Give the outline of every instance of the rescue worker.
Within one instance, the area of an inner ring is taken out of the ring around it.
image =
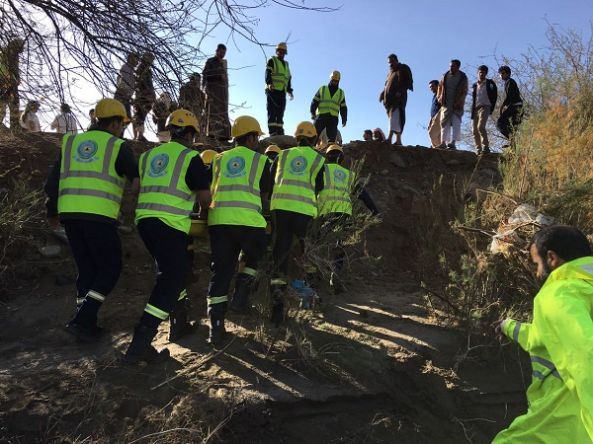
[[[215,151],[211,149],[207,149],[200,153],[200,156],[203,162],[207,172],[208,180],[209,184],[213,183],[212,182],[212,165],[214,160],[218,153]]]
[[[281,152],[281,148],[274,144],[272,144],[267,147],[264,153],[272,163],[276,158]]]
[[[279,154],[272,166],[272,175],[274,182],[271,204],[272,223],[274,235],[273,249],[274,269],[271,282],[271,292],[273,301],[271,321],[276,325],[280,324],[284,316],[283,294],[286,289],[287,282],[288,257],[295,235],[300,242],[302,251],[304,251],[304,242],[310,223],[317,215],[317,195],[323,188],[324,157],[313,148],[317,141],[317,133],[314,126],[311,122],[305,121],[298,124],[295,135],[299,146],[284,150]]]
[[[209,211],[208,220],[211,249],[211,264],[212,274],[208,291],[208,314],[210,322],[209,342],[214,345],[218,345],[225,339],[226,333],[224,324],[230,286],[237,264],[239,255],[242,251],[245,265],[237,274],[231,308],[236,311],[245,312],[249,310],[249,296],[255,281],[258,262],[265,252],[267,244],[265,231],[266,223],[262,213],[267,210],[271,182],[270,177],[270,167],[268,159],[257,152],[259,138],[262,133],[260,125],[255,118],[248,116],[240,116],[232,123],[231,134],[234,139],[235,147],[218,155],[213,162],[212,201]]]
[[[326,151],[326,160],[324,168],[324,187],[318,196],[318,212],[321,228],[325,225],[332,229],[338,224],[347,224],[350,217],[353,213],[352,195],[358,197],[374,215],[378,215],[378,210],[373,200],[365,188],[357,182],[353,172],[343,166],[344,154],[341,146],[334,144],[328,147]],[[345,253],[339,238],[333,251],[333,268],[330,280],[330,286],[338,293],[344,289],[338,278],[338,274],[343,268]]]
[[[169,351],[165,348],[159,352],[151,344],[159,325],[171,315],[172,319],[170,336],[177,339],[191,330],[187,316],[185,283],[191,266],[187,252],[191,222],[190,217],[197,197],[201,209],[207,209],[210,202],[209,186],[204,165],[197,151],[191,149],[194,139],[199,133],[199,122],[193,113],[182,108],[171,113],[166,123],[166,129],[171,133],[171,141],[160,145],[142,154],[139,159],[140,189],[135,218],[139,233],[148,250],[155,260],[158,270],[156,282],[124,358],[125,363],[144,361],[151,363],[168,359]]]
[[[267,63],[265,78],[266,85],[268,124],[270,136],[275,135],[284,135],[283,120],[286,104],[286,93],[292,101],[294,97],[291,82],[291,75],[288,62],[284,60],[287,53],[287,46],[285,42],[277,43],[276,50],[276,56],[271,57]]]
[[[24,49],[24,41],[19,38],[12,38],[8,43],[5,48],[0,49],[0,127],[2,126],[6,115],[6,108],[9,107],[9,115],[10,127],[12,131],[20,131],[20,126],[19,120],[20,112],[20,104],[18,87],[20,83],[20,77],[19,58]]]
[[[328,85],[321,86],[315,95],[310,106],[311,117],[315,122],[315,126],[317,134],[321,135],[322,131],[326,129],[327,140],[329,144],[336,143],[338,128],[338,116],[341,115],[342,127],[345,127],[347,122],[347,109],[344,91],[339,86],[341,75],[339,71],[332,71],[330,74],[330,80]]]
[[[503,430],[494,438],[493,443],[587,443],[593,441],[593,255],[587,238],[578,229],[568,226],[557,225],[544,228],[535,235],[529,248],[532,261],[537,267],[537,277],[544,282],[533,301],[533,314],[531,324],[507,318],[497,326],[497,333],[502,333],[520,345],[530,356],[532,368],[532,381],[527,391],[528,409],[525,414],[516,418],[507,429]]]
[[[60,154],[52,169],[45,185],[45,190],[48,196],[47,207],[50,224],[54,229],[58,227],[58,217],[63,224],[78,271],[76,286],[78,311],[73,319],[67,324],[66,329],[81,341],[88,342],[98,339],[102,331],[97,325],[97,314],[102,304],[117,282],[122,268],[120,239],[116,227],[122,199],[126,177],[137,186],[138,168],[132,149],[120,138],[129,119],[122,103],[114,99],[101,99],[95,108],[98,121],[95,129],[79,134],[68,134],[63,137]]]

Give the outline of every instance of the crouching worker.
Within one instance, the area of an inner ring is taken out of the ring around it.
[[[343,148],[335,143],[327,147],[324,174],[324,187],[318,196],[318,213],[322,224],[327,225],[331,228],[336,224],[346,224],[353,213],[352,195],[359,197],[373,215],[378,215],[378,209],[368,192],[357,182],[353,172],[341,165],[344,159]],[[345,254],[342,243],[339,239],[333,251],[333,269],[331,275],[330,284],[336,292],[341,292],[344,288],[338,278],[338,273],[343,269]]]
[[[171,322],[175,327],[181,330],[186,329],[187,315],[185,311],[185,284],[190,265],[187,253],[188,237],[191,224],[190,216],[197,198],[202,209],[208,208],[210,197],[208,179],[204,165],[198,153],[190,148],[199,129],[199,123],[194,114],[186,110],[180,109],[175,111],[168,117],[166,129],[171,133],[171,141],[156,147],[142,154],[139,159],[140,175],[140,191],[136,213],[136,221],[140,235],[158,267],[156,282],[139,323],[135,330],[133,338],[124,358],[124,362],[133,363],[144,361],[151,363],[163,361],[168,358],[169,352],[166,348],[158,352],[151,344],[160,323],[170,316],[181,318],[185,322]]]
[[[528,409],[526,413],[516,418],[507,429],[502,431],[494,438],[493,443],[593,443],[593,256],[588,239],[578,229],[568,226],[557,225],[544,228],[535,234],[530,246],[531,259],[537,267],[537,277],[543,284],[533,301],[533,314],[531,324],[508,319],[497,325],[497,331],[515,342],[530,355],[532,370],[532,381],[527,391]]]
[[[233,310],[243,312],[250,308],[249,296],[254,284],[258,262],[266,251],[266,222],[262,214],[269,205],[268,198],[271,185],[269,160],[264,156],[256,152],[261,131],[261,127],[255,118],[248,116],[239,116],[234,122],[231,129],[231,134],[234,139],[235,147],[217,156],[213,162],[212,199],[208,216],[209,231],[211,246],[211,265],[212,273],[208,293],[208,314],[210,321],[209,342],[213,345],[218,345],[225,339],[226,333],[224,324],[230,285],[236,269],[239,252],[243,252],[245,267],[237,273],[233,298],[231,304]]]

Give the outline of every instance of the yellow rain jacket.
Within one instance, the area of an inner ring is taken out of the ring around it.
[[[548,443],[553,444],[562,443],[577,444],[593,442],[593,257],[584,257],[566,263],[554,270],[549,276],[534,300],[533,323],[523,323],[509,319],[503,322],[502,329],[505,334],[519,344],[531,356],[532,370],[532,381],[527,391],[528,407],[527,413],[516,418],[508,428],[500,432],[492,442],[497,444],[510,443]]]

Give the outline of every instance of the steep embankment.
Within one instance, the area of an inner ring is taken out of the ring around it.
[[[378,266],[350,279],[347,293],[333,295],[321,289],[324,302],[316,311],[291,310],[291,318],[282,329],[273,329],[262,316],[229,317],[230,343],[221,351],[206,346],[205,293],[209,275],[207,245],[198,242],[191,293],[194,317],[201,322],[197,333],[178,344],[168,345],[166,324],[158,335],[158,347],[169,346],[173,357],[167,364],[143,368],[121,367],[117,362],[143,309],[154,278],[151,261],[136,232],[123,234],[124,268],[119,284],[102,308],[100,322],[110,333],[102,343],[84,346],[73,343],[61,328],[74,310],[74,266],[65,246],[57,257],[42,258],[36,248],[57,241],[41,225],[29,232],[32,237],[11,260],[27,262],[13,277],[8,296],[0,306],[0,442],[198,442],[204,440],[228,442],[461,442],[471,432],[476,442],[486,442],[511,419],[505,413],[524,407],[520,381],[514,371],[512,385],[498,366],[460,359],[466,342],[457,332],[436,325],[424,310],[417,277],[430,262],[433,249],[448,251],[448,245],[430,245],[431,235],[436,239],[436,230],[448,230],[448,221],[461,211],[468,184],[496,176],[496,156],[477,160],[472,153],[450,153],[417,148],[393,148],[384,144],[356,143],[346,146],[346,154],[354,159],[366,156],[364,174],[372,173],[368,188],[383,213],[383,222],[367,232],[365,252],[382,258]],[[11,194],[12,180],[19,177],[39,187],[58,150],[56,137],[44,135],[0,142],[0,160],[7,170],[0,183]],[[265,284],[254,300],[265,311]],[[124,211],[129,222],[132,200],[126,200]]]

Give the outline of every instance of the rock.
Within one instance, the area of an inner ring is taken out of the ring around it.
[[[58,245],[46,245],[46,246],[39,248],[39,251],[42,256],[48,258],[56,257],[60,255],[61,253],[61,247]]]
[[[407,167],[407,163],[406,162],[399,154],[394,152],[390,154],[389,158],[389,162],[396,166],[401,168],[405,168]]]
[[[276,136],[271,136],[264,139],[260,141],[260,148],[263,148],[262,153],[268,145],[275,144],[284,149],[289,148],[297,146],[297,141],[293,136],[287,135],[274,135]]]

